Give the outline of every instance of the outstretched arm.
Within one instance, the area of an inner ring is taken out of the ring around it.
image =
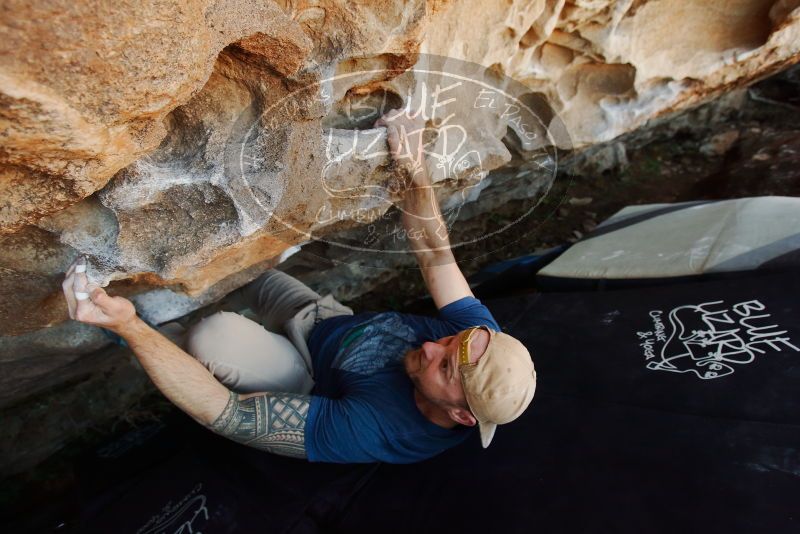
[[[169,400],[194,419],[217,433],[236,441],[262,450],[293,457],[305,457],[304,432],[310,397],[305,395],[262,393],[240,395],[230,391],[213,376],[201,363],[137,317],[133,303],[121,297],[111,297],[102,288],[89,285],[85,272],[85,262],[79,259],[69,270],[62,286],[69,309],[70,317],[79,321],[109,329],[124,338],[155,385]]]
[[[425,126],[420,120],[410,118],[404,109],[386,114],[375,125],[386,126],[389,147],[397,172],[401,173],[407,184],[402,207],[402,220],[408,236],[408,240],[420,266],[426,285],[436,305],[440,309],[450,303],[473,294],[453,255],[450,245],[448,232],[424,161],[423,136]]]

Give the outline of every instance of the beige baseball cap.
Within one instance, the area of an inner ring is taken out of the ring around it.
[[[485,329],[490,335],[490,340],[484,353],[476,363],[469,365],[468,352],[470,334],[465,338],[466,342],[462,346],[459,369],[467,403],[478,422],[483,448],[488,447],[499,424],[511,422],[521,415],[531,402],[536,388],[536,372],[529,352],[520,341],[502,332],[497,332],[485,327],[473,327]]]

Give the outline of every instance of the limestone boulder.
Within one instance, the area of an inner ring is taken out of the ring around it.
[[[795,62],[800,48],[799,2],[795,0],[733,0],[724,4],[699,0],[595,0],[514,2],[510,5],[472,0],[463,2],[437,3],[429,25],[441,30],[430,33],[423,45],[423,51],[456,57],[492,67],[526,84],[533,92],[542,94],[568,127],[572,147],[582,147],[609,140],[644,125],[649,119],[687,107],[733,87],[745,85]],[[460,31],[468,26],[472,31]]]
[[[222,49],[229,46],[282,76],[291,76],[304,68],[323,68],[352,55],[392,48],[411,53],[422,17],[421,2],[381,2],[376,5],[348,9],[344,2],[256,2],[248,0],[132,1],[119,2],[85,1],[12,1],[5,3],[0,25],[0,104],[0,124],[4,140],[0,161],[0,231],[7,232],[75,203],[101,188],[117,172],[158,147],[169,131],[164,119],[175,108],[189,101],[207,82]]]

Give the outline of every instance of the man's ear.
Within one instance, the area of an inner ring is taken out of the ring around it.
[[[447,412],[449,417],[454,421],[462,425],[467,426],[475,426],[478,422],[474,416],[469,410],[461,408],[450,408]]]

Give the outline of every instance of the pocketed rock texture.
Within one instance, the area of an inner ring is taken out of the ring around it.
[[[401,198],[385,152],[385,129],[372,127],[376,111],[419,102],[421,72],[432,64],[446,70],[448,58],[470,62],[470,80],[515,79],[514,96],[533,108],[550,134],[533,143],[521,124],[501,109],[478,114],[468,105],[453,110],[465,136],[454,151],[447,147],[444,121],[428,121],[443,162],[429,161],[443,203],[452,206],[476,199],[482,189],[493,186],[534,193],[548,178],[538,158],[554,145],[566,156],[640,127],[650,120],[761,78],[800,60],[800,0],[708,2],[704,0],[454,1],[229,0],[127,1],[7,0],[0,17],[0,407],[58,383],[63,370],[107,342],[95,331],[68,321],[60,286],[65,270],[79,254],[89,257],[91,275],[118,294],[134,297],[142,314],[160,323],[209,303],[256,276],[294,245],[375,221]]]

